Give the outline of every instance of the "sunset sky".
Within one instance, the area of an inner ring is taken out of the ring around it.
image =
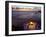
[[[25,6],[21,5],[13,5],[12,7],[14,11],[36,11],[41,10],[41,7],[31,6],[27,6],[23,5]]]

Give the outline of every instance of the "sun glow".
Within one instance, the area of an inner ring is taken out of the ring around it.
[[[33,22],[30,22],[30,24],[33,24]]]

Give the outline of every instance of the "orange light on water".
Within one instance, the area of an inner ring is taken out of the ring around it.
[[[35,22],[29,22],[29,29],[34,30],[36,26],[37,23]]]

